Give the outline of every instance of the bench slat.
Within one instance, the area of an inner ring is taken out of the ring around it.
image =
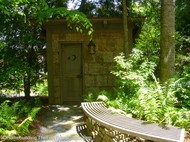
[[[120,114],[116,114],[110,111],[103,102],[83,102],[81,104],[84,111],[87,116],[96,121],[101,125],[105,127],[110,128],[114,130],[120,131],[120,132],[134,136],[140,137],[151,140],[156,141],[178,142],[183,142],[184,140],[184,133],[185,133],[184,129],[178,128],[179,127],[168,126],[163,128],[163,127],[156,125],[158,124],[149,123],[145,121],[133,119]]]

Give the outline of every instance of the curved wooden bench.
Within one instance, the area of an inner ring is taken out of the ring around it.
[[[120,133],[142,138],[148,140],[156,141],[173,142],[183,142],[184,140],[185,130],[177,127],[170,126],[162,127],[157,124],[151,123],[145,122],[147,121],[138,120],[119,114],[114,113],[107,108],[104,102],[82,102],[81,105],[84,112],[87,117],[92,120],[99,125],[109,129],[118,131]]]

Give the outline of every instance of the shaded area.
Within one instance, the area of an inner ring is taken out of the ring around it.
[[[83,138],[85,142],[91,142],[92,141],[92,137],[88,135],[87,130],[87,126],[84,122],[83,124],[80,124],[76,126],[77,132],[81,138]]]
[[[72,141],[77,142],[87,142],[91,140],[91,137],[87,136],[86,129],[86,125],[84,124],[83,115],[84,117],[83,112],[80,105],[66,105],[62,106],[58,105],[48,106],[44,106],[38,115],[34,124],[32,125],[35,125],[35,129],[33,128],[32,130],[33,136],[37,138],[37,141],[42,142],[59,142],[64,141],[68,142]]]

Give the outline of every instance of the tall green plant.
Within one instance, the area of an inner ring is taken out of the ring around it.
[[[116,67],[114,71],[111,72],[118,77],[119,88],[116,95],[117,95],[116,101],[117,107],[132,115],[134,117],[140,119],[146,120],[152,122],[169,125],[173,125],[182,127],[187,128],[190,126],[189,113],[186,109],[181,108],[177,108],[178,100],[175,96],[176,91],[173,87],[174,84],[161,85],[154,75],[154,72],[156,64],[154,62],[150,61],[145,57],[143,56],[143,52],[137,49],[133,49],[133,54],[127,59],[122,55],[115,58],[116,63]]]
[[[135,49],[133,50],[133,54],[131,54],[129,59],[126,59],[124,55],[122,54],[119,56],[115,57],[116,64],[115,69],[112,73],[113,74],[119,78],[118,82],[122,89],[124,89],[125,93],[129,95],[131,95],[135,93],[137,93],[138,89],[142,86],[145,86],[147,81],[151,80],[151,76],[154,71],[155,63],[153,62],[148,61],[148,59],[144,57],[143,53],[141,50]]]
[[[190,108],[190,76],[189,71],[190,73],[190,67],[188,66],[184,66],[182,69],[181,73],[177,75],[176,76],[172,81],[176,83],[173,86],[173,87],[176,91],[175,96],[176,94],[176,96],[180,102],[179,105],[181,106],[179,107]]]

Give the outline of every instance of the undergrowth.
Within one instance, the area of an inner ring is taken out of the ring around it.
[[[116,66],[112,73],[114,75],[119,79],[117,81],[119,86],[114,93],[114,95],[110,95],[107,91],[101,91],[98,96],[98,92],[95,96],[92,95],[87,97],[87,100],[93,101],[97,100],[101,100],[105,102],[110,106],[123,110],[127,114],[135,118],[165,125],[172,125],[181,127],[189,129],[190,125],[190,109],[186,104],[185,106],[181,104],[184,101],[179,100],[179,94],[180,90],[176,89],[176,85],[179,85],[181,78],[175,78],[165,84],[160,84],[159,80],[154,75],[156,64],[144,57],[143,52],[137,49],[134,49],[132,54],[127,60],[123,54],[119,56],[115,57]],[[189,88],[182,88],[184,92],[184,90]],[[185,80],[183,77],[183,81]]]
[[[34,100],[36,101],[32,103],[32,102],[25,100],[15,101],[15,102],[8,100],[4,100],[0,105],[0,136],[23,136],[28,134],[29,132],[29,127],[35,118],[41,107],[41,102],[40,104],[39,100]]]

